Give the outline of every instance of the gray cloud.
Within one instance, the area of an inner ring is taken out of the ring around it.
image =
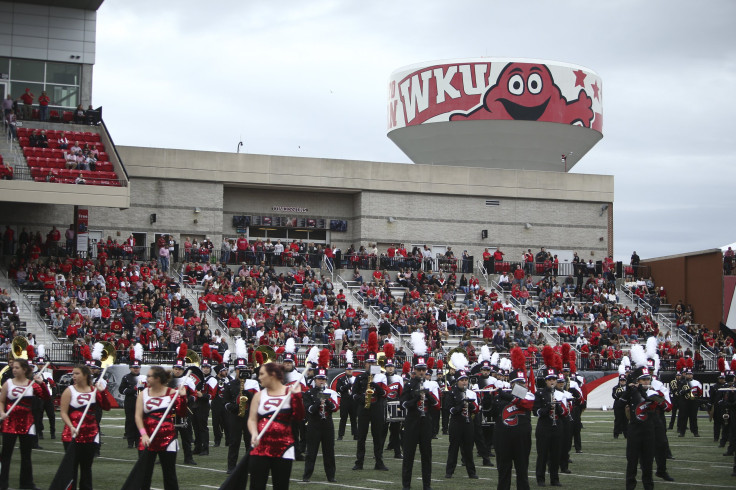
[[[409,161],[386,137],[386,83],[391,71],[404,65],[435,59],[484,56],[526,57],[564,61],[584,65],[599,73],[603,80],[604,110],[604,139],[575,167],[574,172],[613,174],[616,179],[615,226],[616,258],[626,260],[635,248],[643,258],[720,246],[734,240],[726,215],[736,203],[731,190],[736,177],[733,115],[736,111],[736,36],[731,25],[736,15],[736,3],[726,0],[710,1],[707,6],[687,1],[611,2],[569,1],[492,2],[484,1],[408,1],[400,2],[296,1],[144,2],[104,2],[98,14],[94,102],[105,106],[106,119],[118,144],[233,151],[242,135],[246,152],[403,162]]]

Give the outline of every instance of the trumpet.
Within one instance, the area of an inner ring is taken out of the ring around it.
[[[375,390],[370,386],[373,381],[373,374],[371,373],[368,378],[368,381],[365,393],[365,403],[364,408],[368,411],[371,407],[372,399]]]

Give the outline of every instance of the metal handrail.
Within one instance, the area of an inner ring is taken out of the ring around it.
[[[208,304],[207,307],[207,311],[208,319],[213,326],[219,326],[222,336],[230,347],[234,349],[234,341],[230,335],[229,329],[225,323],[220,320],[219,316],[215,314]],[[173,271],[182,287],[182,289],[187,296],[189,300],[193,305],[198,304],[199,295],[187,282],[183,280],[183,275],[180,269],[176,269]],[[192,296],[194,296],[194,301],[192,301]]]
[[[680,341],[684,338],[688,342],[690,349],[696,350],[694,338],[691,335],[684,331],[676,325],[668,318],[659,312],[654,313],[651,305],[645,300],[638,297],[635,300],[632,290],[623,284],[619,287],[631,301],[643,307],[647,311],[650,316],[656,319],[657,323],[665,325],[672,334]],[[702,345],[697,348],[704,360],[712,361],[715,355],[707,348],[704,349]]]
[[[14,167],[13,180],[31,181],[35,182],[35,179],[32,177],[30,168],[25,166],[21,167],[16,164]],[[89,179],[98,180],[103,180],[112,182],[114,181],[119,183],[121,187],[127,187],[127,181],[120,179],[103,179],[92,177]],[[58,184],[64,182],[36,182],[42,184],[49,183],[54,183]],[[101,185],[99,184],[84,184],[87,185]],[[69,183],[69,185],[77,185],[79,184]]]
[[[110,141],[113,150],[120,164],[120,166],[127,180],[129,180],[129,176],[126,169],[122,159],[120,156],[116,146],[110,133],[104,121],[104,119],[100,118],[100,123],[106,134],[106,135]]]

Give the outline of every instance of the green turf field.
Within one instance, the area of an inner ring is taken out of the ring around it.
[[[570,454],[574,464],[569,465],[573,473],[560,475],[562,484],[567,488],[624,489],[625,453],[625,439],[614,440],[612,436],[612,412],[588,411],[583,416],[583,454]],[[706,419],[700,418],[701,438],[694,438],[689,432],[685,438],[678,438],[672,431],[668,432],[673,454],[676,459],[668,461],[668,471],[677,481],[669,484],[655,477],[656,488],[736,488],[736,477],[730,477],[734,458],[721,456],[724,451],[712,442],[712,426]],[[311,483],[301,483],[303,462],[295,462],[292,472],[293,488],[311,487],[316,488],[393,489],[401,488],[401,461],[392,458],[394,451],[385,451],[385,462],[390,472],[373,472],[372,447],[368,441],[364,471],[352,471],[357,443],[348,439],[336,443],[338,483],[327,483],[319,456]],[[136,454],[122,438],[124,421],[122,410],[117,409],[105,414],[102,423],[103,439],[102,456],[96,460],[93,469],[95,489],[115,489],[120,487],[133,466]],[[194,456],[199,466],[176,465],[181,489],[218,488],[226,477],[226,447],[210,448],[210,455],[205,457]],[[480,466],[480,459],[475,459],[480,480],[468,480],[463,467],[458,467],[452,480],[444,480],[446,455],[448,444],[447,435],[433,441],[433,489],[457,488],[463,485],[471,485],[475,488],[496,488],[497,470]],[[51,440],[47,438],[39,442],[43,449],[33,451],[35,483],[42,488],[47,488],[62,458],[63,447],[59,439]],[[18,484],[19,453],[16,447],[11,469],[10,488]],[[534,466],[536,458],[533,442],[529,472],[531,487],[535,489]],[[419,459],[414,466],[413,488],[421,489]],[[163,488],[160,467],[154,473],[153,488]],[[183,454],[179,451],[179,462],[183,461]],[[61,422],[57,415],[57,427],[61,427]]]

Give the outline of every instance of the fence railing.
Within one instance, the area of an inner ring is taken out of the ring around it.
[[[71,185],[92,185],[104,187],[116,186],[112,182],[116,182],[119,187],[127,187],[127,180],[123,179],[96,178],[93,173],[87,172],[84,173],[87,177],[83,183],[77,184],[76,182],[60,181],[59,178],[52,173],[51,176],[44,176],[44,181],[38,183],[63,183]],[[36,181],[28,167],[15,164],[13,170],[13,180],[30,181]]]

